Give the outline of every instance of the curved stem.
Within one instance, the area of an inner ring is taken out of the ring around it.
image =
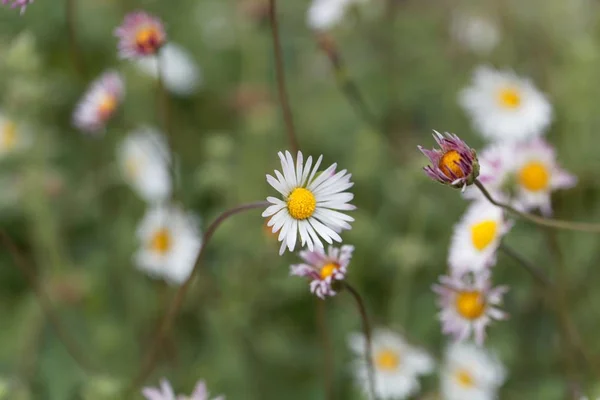
[[[66,0],[65,9],[69,44],[71,61],[76,71],[80,78],[85,79],[85,70],[83,61],[77,39],[76,18],[76,0]]]
[[[538,267],[527,260],[504,243],[501,243],[498,249],[519,263],[528,272],[543,286],[551,287],[553,284],[547,275]]]
[[[214,221],[209,226],[203,236],[202,242],[202,246],[197,256],[192,270],[188,278],[178,289],[174,296],[173,300],[161,319],[157,332],[153,340],[149,351],[139,373],[133,381],[130,388],[130,392],[134,391],[148,376],[154,369],[157,363],[158,359],[159,350],[177,315],[195,274],[201,265],[207,245],[217,229],[225,220],[232,216],[248,210],[265,207],[271,204],[265,201],[245,204],[238,206],[224,212]]]
[[[269,17],[271,24],[273,43],[273,47],[275,59],[276,75],[279,99],[281,106],[288,136],[291,147],[292,153],[296,153],[299,149],[297,138],[295,132],[291,110],[288,99],[285,81],[285,76],[281,46],[277,19],[276,0],[269,0]]]
[[[344,286],[355,299],[361,317],[366,343],[366,352],[365,350],[366,365],[368,373],[368,378],[370,398],[376,400],[375,389],[375,384],[372,351],[371,328],[365,306],[361,296],[355,288],[346,282],[344,282]]]
[[[69,330],[64,328],[62,323],[52,307],[52,303],[49,297],[43,288],[39,283],[35,271],[28,263],[10,237],[4,230],[0,230],[0,240],[10,254],[17,266],[25,276],[34,293],[43,312],[52,326],[56,334],[65,347],[67,351],[80,367],[88,372],[94,371],[95,369],[86,357],[84,352],[79,349],[75,341],[70,335]]]
[[[552,228],[593,233],[600,233],[600,224],[566,221],[546,218],[520,211],[508,204],[502,203],[495,200],[479,180],[476,179],[474,183],[486,198],[491,203],[535,224]]]

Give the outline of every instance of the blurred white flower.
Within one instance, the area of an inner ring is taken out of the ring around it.
[[[459,223],[455,226],[449,252],[448,262],[453,271],[461,273],[470,271],[477,272],[494,264],[496,259],[496,251],[503,235],[507,233],[511,226],[505,219],[503,210],[484,199],[471,204]]]
[[[0,112],[0,158],[18,152],[22,151],[29,147],[32,143],[32,139],[31,131],[25,127],[8,118]]]
[[[341,22],[348,8],[354,4],[364,2],[367,0],[313,0],[307,13],[307,23],[310,28],[319,31],[331,29]]]
[[[171,176],[169,170],[171,159],[165,137],[157,130],[147,127],[130,132],[117,148],[117,158],[122,175],[126,181],[146,202],[153,203],[164,201],[171,195]]]
[[[267,182],[282,195],[283,200],[268,196],[266,200],[272,204],[262,213],[263,217],[270,218],[268,226],[272,227],[272,232],[280,232],[278,239],[281,243],[279,255],[283,254],[287,245],[288,250],[293,252],[299,235],[302,246],[306,245],[311,252],[315,246],[323,247],[320,237],[330,244],[334,241],[342,242],[339,232],[351,229],[349,222],[355,221],[352,217],[336,210],[345,211],[354,210],[355,206],[348,203],[355,196],[351,193],[345,191],[354,185],[350,180],[351,176],[345,169],[334,174],[337,164],[333,164],[321,173],[317,174],[322,159],[321,155],[313,167],[311,155],[304,164],[302,154],[299,150],[295,164],[290,152],[286,150],[285,155],[281,152],[278,153],[281,162],[283,174],[276,170],[274,171],[277,178],[267,174]]]
[[[497,391],[506,379],[506,371],[498,359],[483,348],[469,343],[453,343],[446,350],[445,362],[441,374],[441,382],[442,396],[444,400],[494,400],[498,398]]]
[[[204,382],[203,381],[199,381],[190,396],[180,395],[176,396],[169,382],[165,379],[161,379],[160,388],[155,388],[149,387],[143,388],[142,393],[147,400],[209,400],[209,393]],[[224,400],[223,396],[213,398],[213,400]]]
[[[478,152],[478,156],[480,171],[478,179],[495,198],[504,196],[509,197],[508,193],[504,193],[505,190],[509,189],[511,176],[514,165],[515,142],[500,142],[489,145],[480,152]],[[467,188],[464,194],[465,198],[477,200],[486,200],[482,193],[477,187],[472,186]]]
[[[498,44],[501,38],[500,32],[498,26],[491,20],[482,16],[466,14],[455,14],[452,20],[451,27],[451,34],[456,41],[469,50],[475,53],[482,54],[486,54],[492,51]]]
[[[408,344],[401,335],[386,329],[378,329],[373,331],[372,338],[372,352],[374,371],[375,391],[376,397],[383,400],[398,399],[404,399],[421,391],[418,376],[431,373],[434,368],[434,361],[428,353],[421,349]],[[365,393],[369,395],[369,382],[368,367],[365,360],[366,342],[364,335],[356,333],[349,336],[349,347],[357,357],[353,364],[355,377]]]
[[[459,102],[471,119],[475,130],[479,131],[484,137],[496,141],[513,141],[526,139],[542,135],[552,120],[552,107],[544,95],[536,89],[528,79],[521,78],[510,71],[499,71],[486,67],[480,67],[475,70],[471,86],[461,91],[459,95]]]
[[[76,107],[73,116],[73,124],[79,129],[87,133],[97,133],[103,130],[106,124],[114,115],[124,96],[124,82],[120,74],[114,71],[108,71],[104,73],[92,83]]]
[[[171,93],[181,96],[188,96],[194,94],[198,89],[202,79],[201,70],[189,52],[179,45],[169,42],[163,46],[158,55],[160,57],[162,76],[165,86]],[[159,70],[158,59],[155,57],[145,57],[137,60],[136,63],[140,71],[156,79],[159,77]]]
[[[202,241],[197,226],[199,221],[193,215],[184,213],[184,211],[174,206],[157,205],[148,210],[137,230],[137,236],[140,242],[140,247],[134,256],[134,260],[137,267],[154,277],[161,278],[172,284],[181,284],[188,278],[192,270],[198,253],[201,247]]]

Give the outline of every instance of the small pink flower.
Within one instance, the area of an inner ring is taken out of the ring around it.
[[[444,184],[463,189],[472,184],[479,174],[479,166],[475,150],[472,149],[456,135],[448,133],[443,135],[435,130],[434,137],[440,149],[427,150],[418,145],[419,150],[429,159],[432,164],[424,168],[427,175],[434,180]]]
[[[2,0],[2,4],[5,5],[11,2],[12,1],[11,6],[13,8],[21,7],[19,8],[21,8],[20,13],[21,11],[21,15],[26,11],[27,5],[32,4],[34,0]]]
[[[79,129],[88,133],[95,133],[103,129],[109,119],[113,116],[122,100],[124,93],[124,84],[120,74],[114,71],[108,71],[94,81],[77,106],[74,113],[73,120],[74,125]]]
[[[166,33],[163,25],[160,19],[149,14],[143,11],[138,11],[130,13],[126,16],[123,22],[115,31],[115,36],[119,38],[118,48],[120,57],[126,59],[133,59],[157,54],[158,50],[166,43]]]
[[[199,380],[193,392],[190,396],[180,395],[176,396],[169,382],[165,379],[161,379],[160,388],[145,387],[142,391],[143,396],[148,400],[209,400],[209,393],[204,382]],[[224,396],[220,396],[212,400],[224,400]]]
[[[474,334],[475,340],[479,345],[483,344],[485,337],[485,329],[492,320],[502,320],[507,318],[507,314],[496,307],[502,303],[503,296],[508,290],[508,286],[499,286],[491,289],[490,270],[484,270],[477,273],[460,275],[446,276],[440,277],[440,285],[434,285],[433,289],[439,296],[439,305],[442,309],[439,315],[442,325],[443,333],[452,335],[459,341],[465,340]]]
[[[330,245],[326,254],[323,248],[318,246],[312,251],[302,251],[298,254],[306,263],[291,265],[289,274],[293,275],[307,277],[311,279],[310,286],[310,291],[323,300],[327,296],[334,296],[336,293],[331,285],[336,281],[343,281],[354,250],[354,246],[347,245],[343,245],[340,249]]]

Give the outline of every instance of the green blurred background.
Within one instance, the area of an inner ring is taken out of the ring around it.
[[[170,39],[188,49],[202,69],[203,83],[196,96],[170,99],[175,150],[181,160],[180,193],[185,207],[201,215],[204,229],[224,208],[274,195],[264,176],[278,166],[277,151],[288,147],[276,94],[273,53],[266,4],[260,0],[76,0],[76,37],[85,68],[83,77],[73,68],[64,1],[36,0],[23,16],[7,7],[0,8],[0,109],[33,132],[35,144],[22,155],[0,160],[0,228],[12,238],[39,277],[66,329],[98,368],[88,373],[70,358],[8,250],[0,250],[0,391],[6,399],[116,399],[138,370],[158,322],[176,288],[150,278],[133,267],[131,257],[136,248],[135,229],[147,206],[122,182],[115,167],[115,146],[132,127],[145,124],[159,126],[155,82],[117,58],[113,31],[127,12],[140,8],[163,18]],[[277,2],[290,101],[301,148],[305,154],[323,155],[326,165],[336,162],[353,174],[356,210],[354,227],[342,237],[357,248],[347,277],[364,296],[374,325],[393,328],[440,359],[447,341],[441,333],[431,286],[443,272],[452,228],[467,206],[457,191],[429,181],[420,169],[426,161],[416,149],[417,144],[432,145],[431,130],[457,132],[477,149],[484,145],[457,104],[457,92],[468,83],[473,68],[482,63],[528,75],[552,102],[556,116],[547,138],[558,148],[559,162],[581,179],[577,187],[553,196],[557,217],[600,222],[600,116],[598,112],[600,57],[600,4],[591,0],[509,0],[495,1],[371,0],[352,9],[330,37],[343,59],[347,76],[357,85],[376,122],[369,125],[357,114],[338,85],[329,61],[306,24],[307,0]],[[170,379],[177,392],[189,393],[197,379],[205,379],[212,393],[223,393],[230,399],[323,399],[323,354],[317,322],[317,301],[303,279],[289,277],[288,264],[298,261],[294,255],[277,256],[278,243],[266,233],[258,210],[226,221],[210,243],[204,263],[182,307],[182,311],[147,385],[157,385],[161,376]],[[489,328],[488,347],[497,351],[510,373],[500,399],[550,400],[567,398],[568,374],[556,318],[538,285],[517,264],[501,255],[494,271],[494,283],[511,285],[505,307],[512,317]],[[588,358],[577,356],[570,380],[579,383],[586,394],[600,397],[600,290],[600,249],[597,235],[561,232],[558,237],[567,274],[568,309]],[[127,91],[125,103],[103,137],[84,136],[70,126],[72,110],[90,81],[111,66],[125,74]],[[362,398],[351,377],[346,335],[361,328],[352,298],[344,292],[324,304],[334,360],[335,399]],[[496,22],[503,34],[499,46],[486,57],[473,54],[450,37],[451,16],[460,11],[482,14]],[[506,240],[553,277],[559,260],[544,231],[519,222]],[[439,380],[435,374],[423,379],[425,398],[435,398]]]

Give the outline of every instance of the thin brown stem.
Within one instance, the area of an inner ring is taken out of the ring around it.
[[[576,222],[546,218],[520,211],[509,205],[495,200],[479,180],[475,180],[475,184],[485,197],[489,201],[493,204],[506,210],[522,218],[541,226],[557,229],[576,231],[594,233],[600,233],[600,224]]]
[[[270,204],[265,201],[245,204],[235,207],[224,212],[212,222],[203,235],[202,246],[196,258],[193,269],[186,281],[180,286],[174,296],[173,300],[161,319],[159,326],[146,357],[138,374],[132,382],[130,389],[130,393],[143,383],[157,365],[159,351],[167,335],[177,316],[186,294],[190,287],[194,276],[198,270],[205,254],[205,250],[208,244],[218,227],[231,216],[253,209],[265,207]]]
[[[375,389],[375,384],[372,351],[371,328],[363,299],[355,288],[346,282],[344,282],[344,286],[354,298],[356,302],[359,313],[361,317],[366,344],[365,357],[366,365],[368,373],[368,379],[370,398],[376,400]]]
[[[69,46],[70,56],[73,66],[80,78],[85,79],[85,68],[81,52],[77,38],[76,17],[76,0],[66,0],[65,9],[67,26]]]
[[[12,257],[14,262],[26,278],[37,299],[41,309],[53,328],[58,338],[63,344],[70,355],[81,368],[87,372],[92,372],[95,370],[83,351],[81,351],[73,337],[70,336],[69,330],[65,328],[53,308],[50,298],[39,283],[35,270],[26,260],[10,237],[4,230],[0,230],[0,240]]]
[[[276,0],[269,0],[269,16],[271,27],[273,43],[273,48],[275,59],[275,66],[279,100],[281,107],[286,127],[289,143],[294,154],[299,150],[299,146],[295,132],[292,114],[288,98],[285,80],[285,75],[278,24],[277,17]]]
[[[334,366],[333,365],[333,359],[332,348],[327,324],[326,311],[326,303],[320,299],[316,299],[317,303],[317,321],[323,354],[323,374],[325,397],[326,400],[334,400],[333,385],[333,379],[332,374]]]
[[[554,286],[550,279],[545,272],[518,253],[506,244],[501,243],[499,249],[501,251],[508,256],[512,258],[516,261],[528,272],[543,286],[548,287]]]

